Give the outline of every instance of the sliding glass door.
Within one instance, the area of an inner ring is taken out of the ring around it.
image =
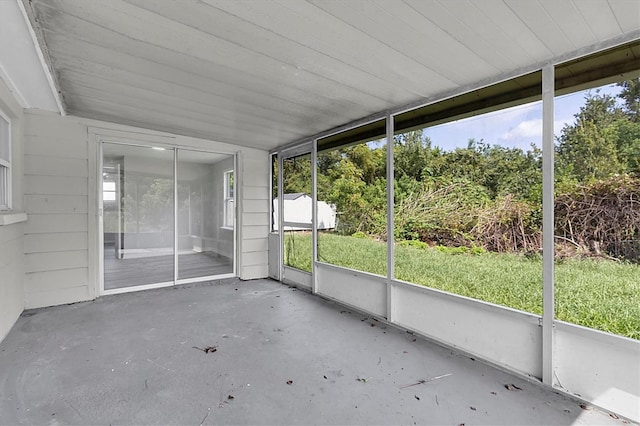
[[[233,274],[235,253],[234,162],[234,156],[179,149],[153,147],[104,142],[102,146],[102,205],[104,292],[116,292],[126,288],[163,286],[203,280]]]
[[[178,233],[177,279],[182,280],[213,275],[228,274],[233,272],[235,215],[234,198],[234,157],[179,149],[177,153],[177,227]]]

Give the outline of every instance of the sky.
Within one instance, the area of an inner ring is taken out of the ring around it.
[[[450,150],[460,147],[466,147],[470,138],[483,141],[491,145],[497,144],[501,146],[521,148],[525,151],[529,149],[532,143],[541,148],[542,142],[542,103],[539,101],[460,120],[424,129],[424,135],[430,137],[433,147],[437,146],[445,150]],[[559,137],[563,125],[574,123],[574,115],[584,103],[587,90],[556,97],[554,104],[554,134]],[[599,93],[615,95],[620,92],[620,88],[614,85],[601,86]]]

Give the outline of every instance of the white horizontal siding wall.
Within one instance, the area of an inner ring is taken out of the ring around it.
[[[97,261],[91,241],[97,241],[97,206],[92,205],[96,199],[94,177],[98,175],[94,158],[89,158],[93,151],[89,139],[89,127],[97,133],[101,129],[110,134],[119,134],[130,139],[143,138],[147,135],[171,136],[176,146],[238,155],[238,204],[238,275],[243,279],[264,278],[268,273],[269,173],[268,152],[198,139],[169,135],[163,133],[74,117],[62,117],[56,114],[39,111],[30,111],[25,114],[25,204],[30,219],[25,229],[24,245],[25,261],[25,305],[30,308],[89,300],[97,296]]]
[[[23,285],[23,257],[22,252],[23,232],[23,224],[13,224],[11,225],[0,226],[0,341],[4,338],[11,328],[24,308]]]
[[[240,249],[240,278],[245,279],[263,278],[268,276],[268,249],[269,217],[269,185],[270,177],[268,152],[256,150],[246,150],[239,155],[239,168],[242,174],[241,202],[238,206],[238,215],[242,237]]]
[[[88,235],[88,165],[87,128],[76,119],[64,118],[54,114],[27,112],[25,131],[25,179],[24,198],[29,220],[25,228],[25,306],[31,308],[88,300],[93,297],[89,278]]]
[[[24,284],[23,235],[24,221],[0,226],[0,342],[4,338],[24,309],[24,297],[23,292]],[[23,182],[23,140],[22,136],[24,118],[22,109],[2,80],[0,78],[0,109],[10,119],[12,134],[12,212],[0,212],[3,218],[16,217],[12,215],[23,212],[22,194]],[[14,220],[7,220],[7,224]]]

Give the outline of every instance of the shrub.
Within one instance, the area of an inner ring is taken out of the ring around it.
[[[541,224],[538,218],[539,209],[526,202],[515,200],[510,194],[497,199],[485,208],[477,212],[477,222],[472,231],[475,239],[489,251],[500,252],[516,252],[535,253],[541,248],[542,244]]]
[[[455,247],[441,246],[435,246],[434,249],[439,252],[445,254],[464,254],[479,255],[487,252],[481,247],[474,246],[470,247],[462,246]]]
[[[395,239],[400,240],[417,240],[430,244],[458,246],[473,246],[473,236],[469,233],[475,224],[475,218],[474,211],[488,202],[488,196],[485,189],[481,186],[465,180],[437,180],[432,182],[425,183],[419,190],[406,194],[395,207]]]
[[[421,241],[415,240],[403,240],[398,243],[398,245],[405,247],[413,247],[419,249],[426,249],[429,247],[427,243]]]
[[[555,213],[556,237],[573,244],[578,252],[587,253],[592,256],[612,257],[640,263],[640,179],[628,174],[621,174],[583,184],[577,184],[571,188],[564,188],[563,192],[556,195]]]

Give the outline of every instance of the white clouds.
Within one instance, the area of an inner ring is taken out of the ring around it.
[[[522,139],[531,139],[531,142],[540,141],[542,134],[542,119],[534,119],[532,120],[527,120],[519,122],[516,126],[511,128],[500,136],[500,139],[504,141],[510,141]]]
[[[509,146],[509,145],[525,147],[532,142],[537,145],[541,145],[542,137],[542,119],[535,119],[522,121],[499,136],[499,143]],[[573,123],[573,117],[554,121],[554,134],[557,138],[561,134],[561,130],[565,125]]]

